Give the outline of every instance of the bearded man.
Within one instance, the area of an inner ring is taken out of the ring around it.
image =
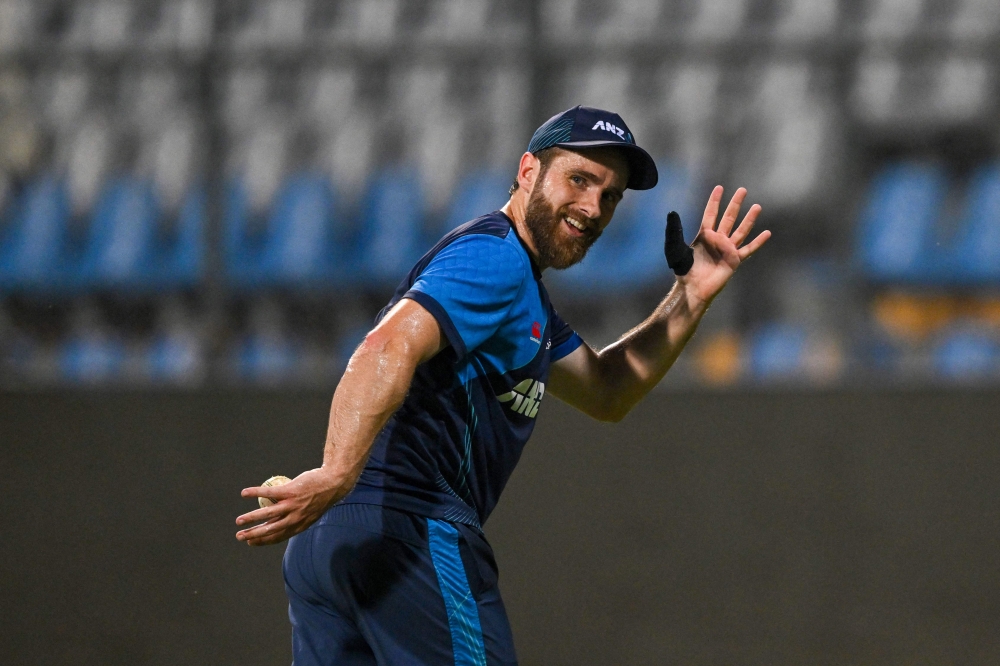
[[[650,189],[657,183],[656,166],[616,113],[577,106],[550,119],[536,131],[521,161],[505,207],[452,230],[415,265],[352,357],[333,397],[322,467],[305,472],[284,486],[246,488],[242,496],[271,498],[276,504],[239,516],[237,538],[251,545],[270,545],[290,538],[283,565],[293,635],[294,665],[330,664],[516,664],[513,639],[498,587],[495,560],[481,530],[529,439],[543,399],[550,393],[600,421],[618,421],[660,381],[688,341],[712,301],[740,265],[768,240],[767,230],[744,246],[761,208],[755,204],[736,226],[745,191],[739,188],[718,221],[722,187],[716,187],[709,198],[699,233],[691,247],[685,245],[676,213],[668,218],[666,255],[678,278],[664,300],[644,322],[601,351],[592,349],[556,314],[541,279],[544,269],[563,269],[580,261],[609,223],[626,189]]]

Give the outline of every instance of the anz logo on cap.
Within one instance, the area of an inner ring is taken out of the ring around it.
[[[610,132],[630,143],[633,142],[630,133],[625,132],[625,130],[616,126],[610,122],[606,122],[602,120],[598,120],[596,124],[590,130],[595,130],[599,129]]]

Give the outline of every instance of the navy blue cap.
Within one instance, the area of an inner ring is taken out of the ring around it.
[[[590,107],[576,106],[552,117],[536,130],[528,146],[528,152],[534,154],[541,150],[554,146],[569,148],[585,148],[611,146],[622,148],[629,163],[630,171],[627,188],[638,190],[652,189],[658,183],[658,173],[654,161],[645,150],[636,145],[634,138],[624,121],[618,114]]]

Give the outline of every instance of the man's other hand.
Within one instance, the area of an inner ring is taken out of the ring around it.
[[[313,523],[334,503],[345,495],[344,484],[324,468],[317,468],[303,473],[284,485],[268,487],[261,486],[244,489],[240,494],[245,498],[269,498],[276,504],[243,514],[236,519],[236,524],[242,526],[254,525],[237,532],[236,538],[252,546],[269,545],[281,542],[305,530]]]

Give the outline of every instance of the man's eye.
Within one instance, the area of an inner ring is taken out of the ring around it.
[[[574,175],[570,177],[571,181],[575,184],[580,185],[584,183],[584,179],[578,175]]]

